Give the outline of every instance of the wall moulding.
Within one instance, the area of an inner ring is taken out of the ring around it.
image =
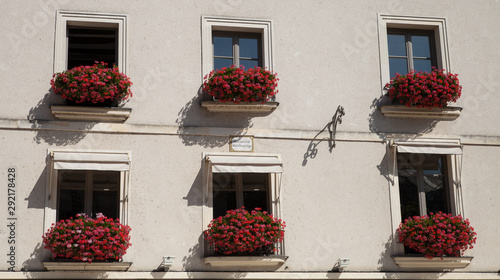
[[[403,105],[385,105],[380,107],[381,112],[385,117],[402,118],[419,118],[424,119],[447,120],[453,120],[459,117],[461,113],[462,109],[461,107],[447,107],[441,108],[437,107],[429,108],[422,108],[410,107]]]

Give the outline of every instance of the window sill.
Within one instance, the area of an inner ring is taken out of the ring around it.
[[[124,271],[128,270],[132,263],[133,262],[94,262],[90,263],[86,262],[57,262],[43,262],[44,267],[49,271]]]
[[[424,119],[447,120],[453,120],[459,117],[462,109],[461,107],[451,107],[437,108],[439,107],[431,108],[424,108],[408,107],[404,105],[386,105],[380,107],[381,112],[385,117],[406,118],[419,118]]]
[[[130,108],[106,107],[90,107],[68,106],[51,106],[51,112],[57,119],[64,120],[92,121],[99,122],[125,122],[130,116],[132,109]]]
[[[269,113],[275,110],[279,106],[279,102],[264,102],[266,103],[258,102],[248,102],[232,103],[228,102],[208,101],[202,101],[200,106],[210,112],[220,112],[233,113],[237,112],[254,113]]]
[[[275,267],[276,268],[280,266],[285,262],[288,257],[286,256],[277,255],[275,256],[225,256],[209,257],[205,257],[204,262],[214,267],[224,267],[228,268],[235,267],[250,267],[271,268]]]
[[[422,256],[417,257],[403,256],[398,257],[393,257],[394,260],[399,267],[404,268],[423,268],[446,269],[458,269],[467,267],[470,264],[473,257],[443,257],[443,259],[436,257],[432,259],[428,259]]]

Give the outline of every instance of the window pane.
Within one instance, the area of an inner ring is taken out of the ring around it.
[[[449,213],[448,205],[445,179],[443,165],[443,157],[438,155],[426,155],[425,161],[423,167],[424,188],[426,199],[426,207],[427,205],[426,213],[429,214],[432,212],[436,213],[440,211],[445,213]]]
[[[237,209],[236,188],[236,179],[235,174],[225,173],[213,173],[213,218],[225,215],[226,211],[228,210]]]
[[[421,71],[430,73],[432,70],[432,61],[429,59],[415,59],[413,60],[414,66],[414,70],[417,72]]]
[[[240,60],[240,66],[244,66],[246,70],[247,69],[253,68],[259,66],[260,66],[260,64],[258,60]]]
[[[234,64],[232,59],[216,58],[214,58],[214,69],[220,69],[224,67],[228,67]]]
[[[388,34],[388,41],[389,55],[392,56],[407,56],[406,49],[405,34]]]
[[[268,174],[264,173],[242,173],[243,191],[243,202],[246,209],[250,211],[256,208],[260,208],[264,211],[268,211],[268,199],[267,190]]]
[[[391,77],[392,78],[396,76],[396,73],[399,73],[400,75],[404,75],[408,73],[407,59],[405,58],[389,58],[390,73]]]
[[[431,56],[430,40],[429,36],[425,35],[412,35],[411,38],[413,56],[416,57],[421,57],[430,58]]]
[[[404,154],[400,154],[398,157],[398,172],[399,182],[400,196],[401,212],[402,220],[412,216],[419,216],[420,214],[419,204],[418,181],[418,176],[416,167],[419,163],[420,158]]]
[[[58,220],[67,219],[71,217],[75,217],[76,214],[83,213],[85,212],[85,203],[86,171],[59,171],[58,180],[58,187],[59,191],[58,196]]]
[[[97,213],[101,213],[110,218],[118,218],[119,192],[120,176],[120,172],[112,171],[93,171],[93,177],[92,210],[92,215],[94,218]]]
[[[243,58],[259,59],[259,40],[256,38],[239,38],[239,56],[240,58],[245,57]]]
[[[110,66],[117,63],[117,29],[103,28],[91,28],[73,27],[69,26],[68,29],[68,70],[76,66],[87,65],[93,65],[97,61],[104,61]]]
[[[227,37],[215,36],[213,37],[214,55],[216,56],[220,56],[233,57],[233,38],[231,37]]]

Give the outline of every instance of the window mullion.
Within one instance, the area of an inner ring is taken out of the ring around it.
[[[422,164],[420,164],[417,169],[417,183],[418,185],[419,199],[420,215],[422,216],[427,214],[426,199],[424,184],[423,168]]]
[[[92,215],[92,193],[93,175],[93,171],[90,170],[86,172],[85,194],[85,205],[84,209],[86,214],[90,216]]]
[[[239,54],[239,39],[236,35],[234,36],[233,37],[233,56],[234,54],[233,60],[233,64],[237,67],[241,66],[240,65]]]
[[[410,33],[406,33],[406,47],[408,62],[408,74],[413,68],[414,70],[413,55],[412,44],[411,39],[411,35]]]

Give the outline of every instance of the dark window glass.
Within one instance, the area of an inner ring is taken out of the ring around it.
[[[397,73],[402,75],[406,74],[411,70],[427,72],[432,71],[432,67],[437,67],[436,62],[435,50],[432,31],[406,30],[390,29],[388,32],[388,49],[390,73],[392,79]]]
[[[118,52],[117,47],[117,29],[111,28],[93,28],[68,26],[67,30],[68,46],[68,69],[78,66],[85,65],[93,65],[97,61],[105,61],[110,67],[117,63]]]
[[[224,215],[228,209],[229,210],[240,208],[244,205],[247,210],[253,210],[256,208],[260,208],[264,211],[269,211],[268,194],[268,174],[264,173],[213,173],[213,217],[215,218]]]
[[[82,213],[95,217],[96,213],[101,213],[110,218],[118,218],[119,212],[120,172],[114,171],[96,171],[74,170],[60,170],[58,174],[58,220],[73,217],[77,214]]]
[[[253,33],[245,33],[223,32],[218,31],[213,33],[212,44],[213,42],[214,60],[214,69],[218,69],[232,65],[238,66],[243,66],[246,68],[252,68],[256,66],[262,66],[261,35]]]

